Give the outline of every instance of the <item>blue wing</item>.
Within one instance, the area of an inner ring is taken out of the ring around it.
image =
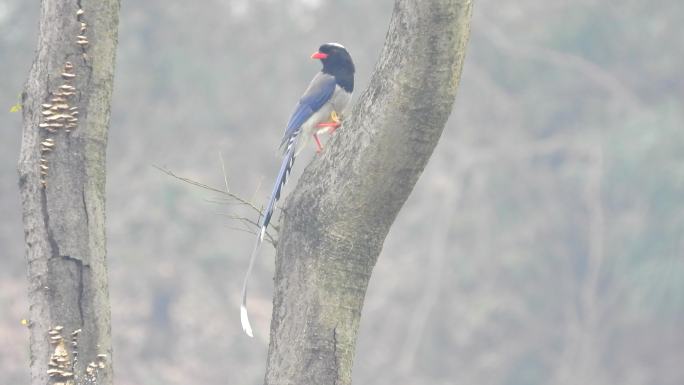
[[[247,335],[252,336],[252,329],[248,317],[246,305],[247,284],[258,250],[271,219],[277,202],[293,166],[296,154],[294,144],[303,124],[326,103],[330,100],[335,90],[336,82],[333,76],[321,72],[316,75],[299,101],[287,125],[283,139],[281,143],[281,147],[286,144],[284,157],[278,174],[275,181],[271,195],[265,210],[259,222],[259,230],[251,256],[248,269],[244,279],[242,291],[241,320],[243,329]]]
[[[317,111],[326,103],[330,100],[335,90],[336,82],[333,76],[321,72],[316,75],[303,95],[300,99],[288,123],[281,143],[281,147],[287,143],[292,143],[299,133],[301,126]]]

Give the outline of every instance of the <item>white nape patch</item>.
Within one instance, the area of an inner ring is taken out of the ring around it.
[[[329,42],[331,43],[325,43],[328,45],[334,46],[339,48],[346,49],[342,44],[334,42]]]

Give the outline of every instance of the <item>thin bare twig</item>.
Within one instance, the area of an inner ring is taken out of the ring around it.
[[[263,179],[263,177],[259,179],[257,186],[251,198],[251,200],[254,200],[261,186]]]
[[[223,154],[219,151],[218,153],[220,161],[226,189],[226,193],[230,193],[229,191],[227,175],[226,173],[224,161],[222,155]]]
[[[234,203],[228,201],[233,200],[238,204],[246,206],[257,212],[258,215],[261,216],[261,210],[245,199],[229,191],[225,169],[223,166],[223,160],[221,156],[221,161],[224,174],[224,178],[226,190],[222,190],[191,179],[180,176],[168,169],[155,165],[153,167],[162,172],[174,178],[197,187],[226,196],[225,201],[211,200],[206,200],[209,202],[219,204]],[[231,227],[231,229],[238,230],[252,234],[257,236],[258,232],[259,224],[254,220],[244,217],[228,214],[222,214],[233,220],[237,220],[241,223],[246,226],[246,229]],[[265,239],[275,247],[277,246],[277,240],[268,230],[265,234]],[[278,233],[278,226],[271,225],[270,227]],[[247,224],[252,225],[257,228],[253,232]]]
[[[258,235],[258,232],[247,229],[230,226],[227,226],[228,229],[243,232],[256,236]],[[269,234],[268,237],[267,241],[272,244],[274,248],[277,247],[277,240],[273,239]]]
[[[237,220],[246,225],[248,224],[254,226],[256,229],[255,235],[258,233],[259,227],[258,223],[248,218],[229,214],[218,214],[233,220]],[[270,232],[266,231],[265,233],[265,237],[274,247],[277,245],[277,241],[274,237]],[[247,228],[252,232],[251,227]]]
[[[209,203],[225,206],[226,205],[240,205],[243,203],[237,202],[231,202],[227,200],[220,198],[216,198],[218,199],[205,199],[203,200]],[[273,223],[269,223],[269,228],[272,228],[277,234],[279,231],[279,226]]]
[[[227,226],[228,229],[238,231],[243,232],[256,236],[258,232],[254,232],[250,230],[242,228],[230,226]]]
[[[165,168],[155,165],[153,167],[162,172],[172,177],[195,186],[198,187],[227,196],[232,199],[242,204],[251,208],[261,216],[261,210],[247,200],[233,193],[226,191],[195,181],[191,179],[180,176],[169,170]]]

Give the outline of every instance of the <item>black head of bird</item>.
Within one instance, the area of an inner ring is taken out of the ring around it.
[[[320,46],[317,52],[311,55],[312,58],[321,60],[323,67],[322,72],[331,75],[335,77],[338,85],[346,91],[351,93],[353,91],[355,66],[349,53],[343,45],[336,43],[327,43]]]

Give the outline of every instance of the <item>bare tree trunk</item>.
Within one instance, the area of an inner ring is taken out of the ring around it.
[[[53,383],[80,384],[96,382],[103,385],[112,384],[110,323],[105,246],[105,156],[110,110],[118,22],[119,0],[42,0],[39,40],[36,57],[32,66],[23,96],[23,134],[19,168],[19,182],[22,199],[29,281],[31,384],[38,385]]]
[[[349,119],[323,155],[307,168],[285,206],[276,259],[275,291],[266,384],[304,384],[315,385],[350,384],[358,326],[367,285],[384,240],[396,216],[415,185],[438,141],[454,102],[468,39],[472,5],[470,0],[397,0],[383,51],[369,87],[362,96]]]

